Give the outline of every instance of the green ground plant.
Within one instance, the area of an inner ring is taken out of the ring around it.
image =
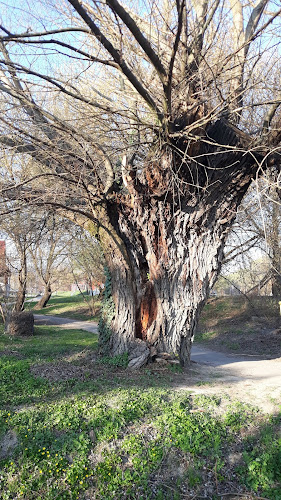
[[[244,463],[239,470],[239,472],[247,485],[256,492],[262,490],[268,499],[281,500],[281,435],[280,431],[281,413],[268,418],[259,429],[258,433],[248,438],[245,442],[245,450],[243,454]]]
[[[98,343],[97,336],[85,331],[40,326],[35,328],[35,335],[30,338],[11,338],[0,334],[0,374],[2,383],[0,389],[0,498],[4,500],[20,499],[25,500],[122,499],[180,499],[203,494],[205,482],[210,480],[214,490],[211,497],[216,498],[218,492],[227,488],[230,465],[228,461],[229,450],[244,450],[243,460],[236,468],[236,487],[249,494],[264,496],[274,500],[280,500],[280,460],[281,454],[280,431],[281,413],[271,418],[262,416],[256,409],[237,402],[228,402],[217,396],[173,391],[171,384],[182,373],[173,373],[167,368],[155,373],[154,365],[135,374],[124,369],[125,364],[101,362],[97,356]],[[233,474],[229,483],[233,489]]]
[[[128,353],[124,353],[124,354],[113,356],[115,357],[105,356],[104,356],[100,358],[100,362],[103,364],[106,364],[113,367],[127,368],[128,364]]]

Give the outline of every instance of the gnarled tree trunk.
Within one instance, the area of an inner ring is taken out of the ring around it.
[[[152,350],[163,351],[178,355],[182,365],[189,365],[191,344],[196,328],[199,316],[210,290],[218,275],[222,259],[222,250],[224,239],[218,230],[201,226],[186,234],[186,224],[191,215],[185,213],[174,222],[172,216],[160,227],[156,225],[151,231],[144,224],[142,231],[131,233],[131,243],[127,248],[130,264],[125,267],[120,260],[116,265],[111,275],[115,313],[112,329],[111,347],[114,354],[120,354],[128,349],[132,341],[136,338],[143,339]],[[148,227],[153,217],[150,213],[148,219]],[[158,210],[164,209],[163,205],[159,202]]]
[[[175,199],[168,189],[169,179],[161,177],[160,168],[157,187],[152,186],[150,197],[142,193],[136,184],[129,185],[129,193],[121,204],[113,204],[107,210],[111,224],[122,243],[122,252],[115,250],[107,260],[111,274],[112,292],[115,308],[115,314],[112,322],[111,351],[115,356],[129,350],[134,339],[140,339],[146,343],[152,353],[163,351],[178,355],[182,365],[189,366],[191,346],[200,313],[212,287],[218,277],[223,257],[223,249],[228,231],[235,217],[236,210],[251,180],[251,168],[248,176],[240,173],[235,161],[234,166],[222,174],[219,163],[214,166],[219,170],[220,180],[202,191],[183,194],[181,199]],[[164,172],[167,177],[167,163],[169,155],[164,157],[165,167]],[[171,172],[176,166],[171,166]]]

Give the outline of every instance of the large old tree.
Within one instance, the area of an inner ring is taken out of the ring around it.
[[[5,199],[22,196],[23,202],[52,205],[90,230],[92,235],[100,240],[111,276],[114,313],[111,323],[110,350],[115,355],[130,350],[136,339],[142,339],[153,352],[161,350],[178,354],[182,364],[188,365],[192,340],[200,312],[220,270],[226,236],[235,218],[236,211],[253,178],[269,166],[278,169],[280,136],[279,126],[280,84],[279,39],[281,10],[279,2],[246,0],[123,0],[69,0],[32,2],[32,11],[12,9],[4,11],[1,29],[1,133],[2,155],[13,165],[2,178],[2,194]]]

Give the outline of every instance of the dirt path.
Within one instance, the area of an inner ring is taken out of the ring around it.
[[[178,390],[189,390],[194,391],[196,385],[196,392],[201,392],[205,394],[224,394],[229,395],[231,399],[235,399],[249,403],[260,407],[263,411],[274,412],[281,404],[281,358],[277,359],[262,359],[262,356],[257,356],[226,354],[211,350],[202,346],[193,346],[191,357],[193,361],[190,374],[183,374],[180,380],[174,387]],[[46,325],[54,325],[71,329],[81,329],[95,333],[97,333],[97,323],[90,321],[80,321],[56,316],[35,314],[35,324]]]
[[[202,382],[198,382],[198,386],[202,385],[202,393],[220,395],[225,394],[231,398],[257,406],[263,411],[270,412],[280,411],[281,399],[281,358],[271,360],[245,356],[226,355],[200,347],[200,354],[195,347],[192,359],[196,359],[195,364],[193,361],[191,370],[194,374]],[[184,381],[178,385],[177,389],[188,389],[188,383]],[[205,362],[209,355],[213,359],[209,362]]]

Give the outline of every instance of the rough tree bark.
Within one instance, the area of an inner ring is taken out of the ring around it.
[[[150,195],[142,189],[127,165],[127,180],[128,194],[116,203],[108,204],[107,211],[111,226],[109,233],[115,233],[114,250],[108,240],[104,246],[107,250],[106,257],[111,274],[112,290],[115,307],[115,314],[112,324],[111,351],[113,355],[121,354],[129,349],[134,339],[140,339],[146,342],[152,354],[161,351],[177,354],[182,365],[189,366],[191,343],[197,326],[198,318],[212,287],[218,276],[223,258],[223,249],[228,231],[235,217],[236,209],[249,186],[256,167],[252,157],[241,153],[214,155],[212,159],[212,170],[207,173],[207,159],[216,146],[202,149],[205,154],[206,170],[197,174],[201,177],[200,190],[191,190],[187,172],[178,170],[178,188],[181,193],[181,197],[175,197],[168,187],[172,184],[168,176],[167,162],[171,164],[170,173],[176,170],[176,160],[168,149],[163,151],[158,163],[153,165],[153,176],[150,164],[145,171],[146,181],[150,186]],[[208,129],[208,137],[218,144],[223,130],[224,144],[242,144],[243,140],[236,129],[221,121]],[[248,165],[248,175],[245,175],[245,165]]]

